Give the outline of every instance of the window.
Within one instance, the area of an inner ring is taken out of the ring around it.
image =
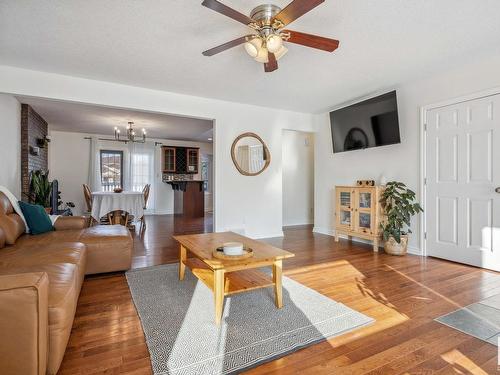
[[[155,180],[155,151],[154,147],[149,147],[142,145],[137,145],[130,155],[130,183],[125,185],[131,189],[131,190],[141,192],[147,184],[151,185],[148,202],[146,208],[150,210],[154,210],[155,202],[155,188],[154,184]]]
[[[123,187],[123,151],[107,150],[100,150],[100,161],[101,179],[102,191],[112,191],[116,188]]]
[[[147,153],[132,153],[132,191],[142,191],[146,184],[152,184],[152,174],[151,176],[152,163],[151,156]]]

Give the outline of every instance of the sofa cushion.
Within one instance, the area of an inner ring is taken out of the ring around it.
[[[46,246],[49,244],[65,242],[79,242],[83,229],[77,229],[75,230],[53,231],[37,235],[23,235],[16,241],[15,246],[18,247],[38,245],[42,247]]]
[[[127,240],[131,238],[129,230],[125,226],[121,225],[97,225],[87,228],[82,232],[81,239],[86,241],[84,243],[95,243],[105,241],[118,241]]]
[[[35,204],[31,204],[20,201],[19,204],[29,228],[30,233],[34,235],[40,234],[52,231],[54,230],[51,220],[44,208],[40,205]]]
[[[6,240],[4,231],[0,227],[0,249],[4,247],[5,245],[5,240]]]
[[[86,248],[84,244],[76,242],[70,242],[68,243],[63,242],[59,243],[50,243],[43,246],[22,246],[16,245],[3,249],[0,253],[0,268],[26,267],[39,265],[43,265],[57,263],[70,263],[82,268],[81,272],[84,272],[86,260]]]
[[[79,241],[83,243],[87,246],[87,266],[86,275],[91,274],[120,271],[129,269],[131,265],[131,261],[133,242],[130,232],[125,226],[119,225],[96,225],[82,231]]]
[[[55,243],[66,242],[80,242],[85,244],[87,249],[87,259],[86,274],[91,274],[120,271],[129,269],[131,264],[133,241],[129,231],[126,227],[119,225],[97,225],[92,227],[81,229],[54,231],[38,235],[23,235],[16,241],[15,248],[21,248],[27,246],[38,246],[42,249]]]
[[[12,205],[7,197],[4,193],[0,192],[0,228],[4,230],[6,244],[14,244],[18,237],[22,235],[26,231],[26,227],[23,220],[19,215],[15,213]]]
[[[8,267],[0,267],[0,275],[28,273],[31,272],[43,272],[47,273],[49,280],[49,295],[48,308],[49,312],[48,316],[49,324],[49,354],[47,370],[49,374],[55,374],[62,360],[70,334],[76,309],[77,302],[84,276],[83,270],[86,257],[85,252],[80,250],[81,257],[78,264],[68,263],[50,263],[50,259],[46,258],[38,264],[28,265],[29,261],[24,264],[12,265]],[[57,251],[58,255],[65,256],[71,256],[71,252],[62,255],[63,252]]]

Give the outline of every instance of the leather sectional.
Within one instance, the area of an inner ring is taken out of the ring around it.
[[[34,236],[25,234],[25,225],[4,194],[0,192],[0,333],[0,374],[32,375],[56,374],[61,364],[71,331],[79,294],[85,275],[126,270],[130,268],[133,243],[132,237],[126,227],[118,225],[107,225],[88,227],[86,217],[59,217],[55,224],[55,231]]]

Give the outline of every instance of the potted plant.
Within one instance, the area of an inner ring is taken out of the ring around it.
[[[48,171],[45,172],[41,170],[35,170],[30,173],[30,181],[28,197],[30,203],[36,204],[40,205],[45,208],[48,213],[50,213],[50,204],[51,188],[51,184],[48,177],[49,173]]]
[[[410,225],[411,217],[424,210],[415,199],[415,194],[412,190],[408,189],[404,183],[396,181],[392,181],[387,183],[380,200],[385,216],[384,221],[380,224],[383,233],[384,243],[384,249],[386,253],[393,255],[405,255],[407,251],[408,239],[408,233],[411,233]]]

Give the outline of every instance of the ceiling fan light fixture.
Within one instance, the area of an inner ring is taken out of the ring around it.
[[[275,34],[271,34],[267,37],[266,41],[266,45],[269,52],[274,53],[275,53],[280,50],[280,49],[283,45],[283,43],[282,39],[279,35]]]
[[[270,73],[278,69],[277,60],[283,57],[288,50],[284,45],[288,43],[297,44],[323,51],[334,52],[339,46],[338,40],[286,29],[288,25],[312,10],[324,2],[324,0],[292,0],[284,8],[271,4],[263,4],[254,8],[248,16],[224,4],[219,0],[203,0],[202,5],[218,13],[228,17],[243,24],[251,29],[251,33],[227,42],[202,52],[203,56],[212,56],[237,46],[243,45],[248,54],[258,62],[264,64],[264,72]]]
[[[288,48],[286,48],[283,44],[280,49],[275,53],[275,57],[277,61],[278,60],[282,57],[288,52]]]
[[[244,47],[246,51],[251,57],[256,58],[258,55],[259,51],[262,47],[262,41],[260,37],[256,37],[248,41],[244,44]]]
[[[256,61],[260,63],[268,63],[269,61],[268,54],[268,50],[265,48],[260,48],[258,52],[258,55],[253,59]]]

